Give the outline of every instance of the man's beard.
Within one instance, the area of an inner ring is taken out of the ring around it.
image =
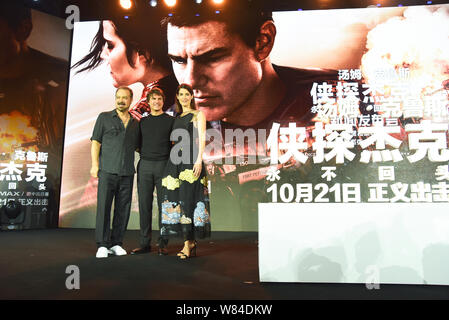
[[[119,104],[117,105],[117,109],[119,109],[121,111],[128,109],[128,105],[127,107],[126,104]]]

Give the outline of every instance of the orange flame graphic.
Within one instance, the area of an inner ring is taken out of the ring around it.
[[[27,150],[34,151],[38,151],[37,145],[38,134],[38,130],[31,125],[31,118],[16,111],[14,111],[9,114],[4,114],[0,115],[0,153],[13,153],[15,149],[25,146],[27,146]]]

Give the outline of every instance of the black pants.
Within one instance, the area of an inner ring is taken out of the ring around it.
[[[153,200],[153,195],[154,189],[156,186],[157,196],[158,211],[159,223],[159,231],[161,227],[161,210],[162,188],[162,179],[167,160],[157,161],[153,161],[141,159],[139,162],[137,172],[138,172],[137,181],[139,205],[140,225],[140,243],[141,247],[148,247],[151,243],[152,218]],[[169,240],[160,236],[158,242],[160,247],[165,247]]]
[[[134,176],[121,176],[101,171],[97,174],[99,175],[97,199],[97,206],[96,227],[95,236],[98,247],[111,247],[117,245],[122,245],[124,235],[129,221],[132,196],[133,180]],[[112,201],[114,200],[114,212],[112,224],[112,233],[110,229]]]

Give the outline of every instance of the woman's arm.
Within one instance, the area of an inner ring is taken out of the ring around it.
[[[195,177],[199,177],[202,167],[202,163],[203,153],[205,148],[206,136],[206,119],[203,112],[199,111],[197,117],[197,124],[199,139],[199,145],[198,156],[194,165],[194,173]]]

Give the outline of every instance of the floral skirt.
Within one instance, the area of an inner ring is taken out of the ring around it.
[[[195,178],[193,171],[193,165],[187,165],[183,164],[175,165],[169,161],[166,167],[164,176],[162,180],[162,200],[161,217],[162,221],[161,232],[161,236],[165,238],[173,236],[178,236],[182,237],[186,240],[202,239],[210,236],[211,232],[210,217],[210,209],[208,189],[208,183],[204,166],[199,177]]]

